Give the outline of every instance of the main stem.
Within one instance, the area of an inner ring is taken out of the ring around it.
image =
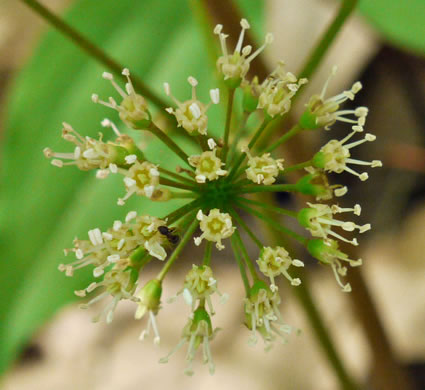
[[[225,126],[223,151],[222,158],[222,162],[226,162],[228,150],[229,134],[230,134],[231,120],[233,108],[234,95],[235,93],[235,88],[231,88],[230,90],[229,88],[228,99],[227,110]]]
[[[76,30],[41,4],[36,0],[20,0],[24,3],[45,20],[65,36],[75,43],[78,47],[84,51],[90,56],[109,69],[118,76],[127,82],[126,78],[121,73],[124,67],[109,56],[105,52]],[[137,90],[160,109],[164,109],[169,106],[159,97],[145,84],[136,76],[132,74],[132,81]]]

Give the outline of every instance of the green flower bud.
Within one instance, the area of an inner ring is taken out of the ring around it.
[[[139,306],[135,314],[135,318],[139,319],[143,317],[148,310],[156,314],[160,307],[160,302],[162,291],[162,286],[161,282],[157,279],[153,279],[145,284],[145,285],[139,292],[136,296],[140,299]]]
[[[243,95],[242,106],[244,111],[248,113],[254,112],[257,108],[259,99],[259,85],[258,78],[256,75],[250,83],[246,83],[243,87]]]
[[[305,195],[319,196],[322,195],[327,192],[326,188],[322,185],[314,184],[312,182],[316,177],[316,176],[312,174],[308,174],[299,179],[295,186],[297,191]]]

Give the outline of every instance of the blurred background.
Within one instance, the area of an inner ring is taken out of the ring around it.
[[[86,286],[90,274],[82,272],[70,280],[56,270],[63,260],[62,248],[69,247],[74,236],[83,237],[92,226],[108,227],[114,218],[121,218],[138,203],[131,203],[123,210],[114,206],[120,189],[116,181],[96,182],[93,175],[72,170],[54,170],[41,152],[46,145],[61,151],[67,147],[60,139],[61,121],[69,122],[83,133],[94,135],[100,130],[99,121],[110,112],[89,104],[91,92],[109,93],[100,76],[104,68],[67,41],[18,0],[0,1],[0,125],[2,149],[0,299],[0,368],[4,371],[0,386],[4,390],[138,389],[147,387],[185,389],[235,389],[333,390],[341,388],[292,289],[281,288],[283,299],[282,312],[286,321],[302,331],[287,344],[264,354],[261,344],[254,348],[247,346],[248,330],[241,324],[243,287],[228,251],[217,258],[220,290],[230,293],[230,301],[219,309],[214,322],[223,329],[212,345],[217,374],[210,376],[200,364],[193,379],[183,376],[183,351],[165,366],[156,363],[177,341],[185,321],[183,303],[165,304],[158,318],[161,329],[161,347],[137,340],[145,324],[133,319],[134,305],[121,303],[112,325],[90,323],[100,307],[81,312],[74,303],[73,290]],[[320,88],[335,63],[340,70],[330,86],[330,95],[350,86],[357,79],[365,86],[354,103],[369,107],[367,130],[377,135],[378,141],[356,150],[359,159],[382,159],[384,168],[371,171],[367,183],[343,177],[350,189],[347,203],[361,203],[365,222],[372,222],[373,230],[361,238],[360,254],[365,262],[361,270],[394,357],[411,381],[412,390],[425,388],[425,8],[423,1],[361,0],[359,9],[344,27],[296,107],[299,113],[307,97]],[[175,90],[184,87],[188,74],[199,78],[202,97],[214,85],[194,0],[144,1],[42,0],[43,4],[56,13],[66,13],[67,20],[120,62],[129,67],[159,93],[163,81],[169,81]],[[252,22],[255,38],[267,30],[275,34],[275,43],[265,53],[267,64],[283,59],[292,71],[300,69],[311,49],[337,11],[340,2],[330,0],[237,0],[242,14]],[[329,268],[309,267],[313,295],[347,370],[364,389],[388,390],[373,381],[376,354],[364,329],[368,314],[360,321],[358,313],[361,297],[349,298],[338,289]],[[194,248],[187,248],[180,269],[168,276],[163,296],[175,295],[192,260],[199,254]],[[228,2],[224,0],[209,8],[211,20],[227,19]],[[305,139],[307,147],[316,149],[326,141],[326,135]],[[333,128],[332,137],[345,134],[346,129]],[[280,197],[281,203],[290,203],[292,199]],[[145,280],[156,274],[153,266]]]

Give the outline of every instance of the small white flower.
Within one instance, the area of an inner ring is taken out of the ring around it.
[[[166,109],[167,112],[175,116],[179,126],[183,127],[189,134],[196,134],[207,135],[207,128],[208,118],[206,114],[207,111],[212,104],[219,104],[219,91],[216,89],[210,91],[211,101],[208,105],[205,105],[198,100],[196,94],[196,87],[198,83],[193,77],[189,77],[188,81],[192,88],[192,99],[182,102],[181,102],[172,95],[170,87],[168,83],[164,83],[164,89],[167,95],[171,97],[177,106],[177,107],[174,111],[171,107]]]
[[[285,72],[285,66],[284,62],[280,61],[275,71],[273,71],[269,77],[264,80],[260,87],[261,90],[258,103],[258,108],[262,108],[272,118],[277,115],[282,115],[289,111],[291,107],[291,100],[298,90],[300,86],[307,83],[307,79],[301,79],[297,80],[296,76],[289,72]]]
[[[150,122],[150,115],[147,108],[147,104],[143,96],[136,93],[130,78],[130,74],[129,70],[125,68],[121,73],[127,78],[127,82],[125,85],[125,91],[115,82],[112,73],[104,72],[102,76],[104,79],[109,80],[122,99],[122,103],[118,104],[113,97],[109,97],[108,102],[100,100],[97,94],[92,94],[92,100],[94,103],[98,103],[118,111],[121,120],[128,126],[133,128],[137,128],[139,123]]]
[[[190,156],[188,160],[191,165],[196,168],[195,174],[196,172],[195,180],[199,183],[205,183],[207,179],[211,181],[212,180],[216,180],[221,177],[227,175],[228,171],[221,169],[224,164],[221,159],[216,156],[216,149],[211,151],[205,151],[200,155],[196,155]]]
[[[321,168],[328,172],[341,173],[345,171],[359,177],[360,180],[364,181],[368,179],[368,175],[366,172],[360,173],[357,172],[348,166],[348,164],[376,167],[382,167],[382,162],[378,160],[374,160],[370,162],[360,160],[351,158],[350,148],[351,149],[366,142],[373,142],[377,137],[369,133],[365,134],[364,138],[347,144],[346,142],[355,134],[364,130],[361,128],[355,127],[351,133],[341,140],[332,140],[322,147],[320,151],[314,156],[313,161],[316,167]]]
[[[303,267],[304,263],[297,259],[292,260],[287,251],[282,247],[278,246],[274,248],[269,247],[265,247],[261,250],[260,257],[257,261],[259,268],[262,273],[270,278],[271,282],[271,290],[277,290],[275,282],[274,277],[281,274],[285,276],[289,280],[293,286],[297,286],[301,284],[301,280],[298,278],[292,278],[288,272],[289,267],[293,265],[297,267]]]
[[[279,172],[283,170],[283,159],[273,159],[270,155],[270,153],[266,153],[261,156],[253,157],[247,149],[243,149],[248,156],[248,167],[245,171],[248,179],[257,184],[271,185],[275,182]]]
[[[200,228],[202,232],[201,236],[195,238],[195,245],[199,246],[203,239],[205,239],[209,241],[216,242],[216,247],[220,250],[224,249],[224,246],[221,241],[226,238],[230,237],[234,232],[236,228],[232,226],[232,219],[228,213],[221,213],[219,209],[212,209],[207,216],[203,214],[202,210],[198,211],[197,218],[200,222]]]
[[[251,53],[252,47],[248,45],[242,48],[245,32],[250,26],[246,19],[242,19],[240,23],[242,28],[238,41],[233,53],[229,55],[226,44],[226,38],[229,37],[222,32],[223,26],[219,24],[215,28],[213,32],[219,36],[222,52],[222,56],[217,61],[217,67],[220,73],[224,74],[224,79],[243,79],[249,70],[250,62],[264,50],[266,46],[272,43],[273,39],[273,34],[266,34],[265,43],[253,53]]]

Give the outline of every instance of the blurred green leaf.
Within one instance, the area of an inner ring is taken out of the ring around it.
[[[360,9],[377,29],[390,41],[396,45],[412,50],[421,55],[425,55],[425,4],[424,0],[361,0],[359,5]]]
[[[106,229],[114,219],[122,219],[130,209],[161,216],[183,203],[179,201],[163,204],[134,198],[124,207],[116,207],[116,199],[125,192],[119,177],[111,177],[104,181],[97,181],[92,173],[82,172],[72,168],[60,169],[51,166],[41,152],[46,145],[59,152],[71,149],[60,137],[62,121],[66,121],[82,134],[94,136],[102,130],[99,123],[106,116],[119,123],[115,113],[103,107],[91,104],[90,97],[93,92],[106,97],[114,94],[112,87],[101,78],[103,68],[56,32],[48,31],[29,63],[18,76],[11,94],[2,157],[1,221],[2,231],[0,242],[3,258],[0,264],[0,282],[2,294],[0,302],[0,373],[17,354],[20,347],[58,308],[74,299],[73,290],[80,289],[89,283],[91,272],[83,271],[68,279],[57,271],[58,264],[64,261],[62,249],[71,246],[74,236],[86,237],[88,229],[95,227]],[[163,81],[169,81],[173,92],[181,99],[190,97],[190,88],[185,80],[191,74],[199,80],[199,96],[208,101],[208,90],[215,85],[202,42],[185,0],[145,0],[141,2],[108,0],[101,1],[79,0],[67,14],[66,20],[129,68],[161,94]],[[180,162],[159,142],[150,140],[146,154],[155,162],[162,162],[170,167]],[[258,25],[261,15],[262,2],[238,1]],[[224,115],[218,107],[214,107],[209,111],[212,125]]]

